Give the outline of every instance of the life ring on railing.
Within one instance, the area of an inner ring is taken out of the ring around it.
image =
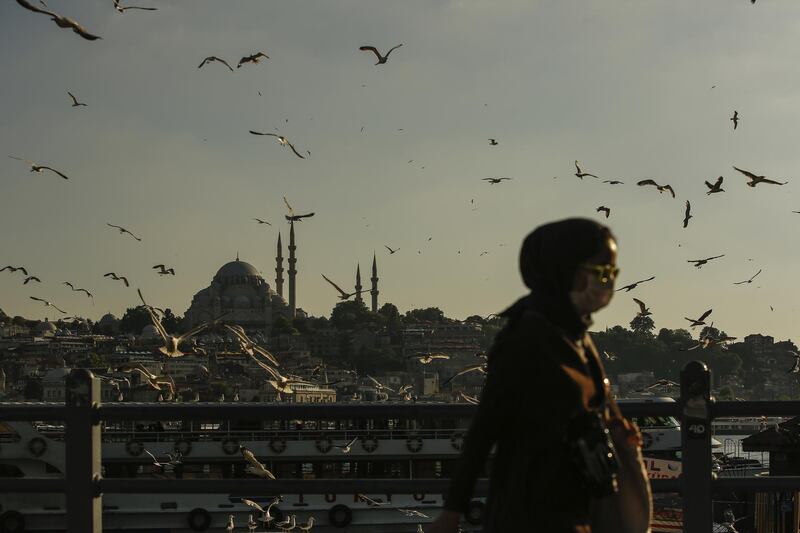
[[[352,521],[352,510],[344,504],[337,504],[329,510],[328,516],[330,524],[336,527],[341,528],[348,526]]]
[[[462,433],[456,433],[451,436],[450,440],[451,446],[457,451],[461,451],[463,444],[463,440],[464,438]]]
[[[373,452],[377,449],[379,444],[377,439],[373,437],[366,437],[361,439],[360,443],[363,450],[369,453]]]
[[[205,531],[210,527],[212,519],[211,514],[206,510],[202,508],[195,508],[188,513],[187,520],[189,527],[194,531]]]
[[[406,446],[409,452],[414,453],[418,453],[423,447],[423,442],[421,438],[417,437],[412,437],[406,440]]]
[[[478,525],[482,524],[485,513],[485,505],[482,501],[474,500],[469,504],[466,514],[465,512],[465,520],[469,523],[473,525]]]
[[[25,531],[25,521],[23,515],[17,511],[11,510],[0,515],[0,532],[5,533],[21,533]]]
[[[35,437],[28,442],[27,448],[30,453],[35,457],[41,457],[47,450],[47,443],[44,439],[39,437]]]
[[[323,437],[316,440],[315,445],[316,449],[321,453],[328,453],[333,446],[333,443],[331,439],[327,437]]]
[[[335,502],[336,500],[336,494],[334,494],[326,493],[324,497],[326,502],[331,503]]]
[[[185,439],[180,439],[175,442],[174,447],[174,451],[179,453],[184,456],[189,455],[191,451],[192,447],[191,442]]]
[[[425,494],[423,493],[417,493],[413,494],[413,499],[416,501],[423,501],[425,498]]]
[[[128,454],[135,457],[139,456],[143,453],[144,447],[140,441],[136,440],[131,440],[126,443],[125,447]]]
[[[227,455],[232,455],[238,452],[240,448],[238,447],[240,446],[239,442],[233,439],[225,439],[222,444],[222,448],[223,452]]]
[[[286,448],[286,440],[282,437],[276,437],[278,438],[271,439],[269,443],[269,447],[274,453],[279,454],[283,453]]]

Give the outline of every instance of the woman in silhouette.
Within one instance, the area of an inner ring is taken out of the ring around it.
[[[587,333],[592,314],[608,305],[614,292],[614,282],[618,272],[616,239],[607,227],[587,219],[567,219],[540,226],[524,239],[519,261],[522,278],[531,292],[501,314],[508,322],[498,334],[488,355],[488,372],[476,415],[465,438],[460,460],[441,514],[425,531],[429,533],[456,533],[461,514],[468,511],[476,479],[483,470],[489,450],[496,445],[489,476],[489,491],[484,519],[486,533],[536,532],[559,533],[590,533],[589,506],[591,496],[569,446],[576,422],[591,411],[601,409],[609,385],[596,349]]]

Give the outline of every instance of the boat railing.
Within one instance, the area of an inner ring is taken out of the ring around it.
[[[415,403],[301,404],[238,403],[224,404],[152,404],[101,403],[100,382],[86,369],[76,369],[66,376],[66,403],[0,403],[0,421],[64,421],[66,473],[63,478],[0,478],[0,493],[64,493],[66,502],[66,533],[102,533],[102,494],[165,493],[227,493],[235,496],[263,492],[264,479],[154,479],[102,478],[101,473],[101,424],[105,421],[168,420],[360,420],[398,418],[406,420],[470,419],[478,407],[470,404]],[[627,402],[619,406],[626,416],[674,416],[681,422],[682,468],[679,478],[651,480],[653,491],[661,493],[681,493],[683,529],[686,533],[706,533],[712,530],[713,492],[720,491],[794,492],[800,484],[800,476],[719,477],[712,473],[712,420],[717,417],[740,416],[783,416],[800,414],[800,401],[778,401],[714,402],[710,396],[710,372],[705,364],[696,361],[688,364],[681,373],[681,395],[677,402]],[[350,493],[441,494],[447,491],[450,480],[434,478],[409,479],[279,479],[270,481],[270,490],[280,494],[345,494]],[[484,479],[477,482],[475,496],[485,495],[489,483]]]

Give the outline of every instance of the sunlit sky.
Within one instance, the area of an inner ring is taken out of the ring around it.
[[[151,303],[184,314],[194,293],[207,286],[218,268],[237,255],[256,266],[273,287],[277,231],[287,240],[284,194],[298,211],[317,214],[298,225],[298,305],[313,315],[328,315],[338,298],[319,274],[351,287],[358,262],[366,285],[373,252],[377,252],[381,303],[391,301],[402,310],[436,305],[455,318],[498,312],[525,292],[516,266],[520,240],[538,224],[570,216],[596,217],[609,224],[619,239],[620,285],[655,275],[656,279],[630,293],[618,293],[608,308],[595,316],[595,328],[628,323],[637,311],[632,295],[649,304],[657,327],[681,327],[710,307],[715,325],[736,337],[759,331],[782,339],[796,337],[800,214],[798,128],[800,120],[800,4],[788,0],[635,1],[262,1],[138,0],[128,5],[155,6],[159,11],[116,13],[110,0],[46,0],[52,10],[73,18],[103,38],[92,43],[9,0],[0,1],[0,265],[24,265],[43,282],[23,286],[21,273],[0,272],[0,306],[7,314],[50,319],[57,314],[27,297],[44,297],[72,313],[96,319],[108,311],[118,316],[138,302],[134,287],[141,287]],[[261,50],[271,58],[230,71],[218,62],[197,68],[204,57],[214,54],[231,62]],[[732,165],[790,183],[748,188]],[[247,130],[274,131],[275,127],[309,158],[302,161],[272,138],[251,136]],[[31,172],[8,154],[54,166],[72,179]],[[370,43],[382,51],[402,42],[384,65],[374,66],[374,56],[357,48]],[[615,186],[573,176],[575,158],[587,172],[626,182]],[[674,186],[677,199],[634,184],[645,177]],[[708,196],[703,182],[724,175],[724,193]],[[160,262],[175,268],[177,276],[160,278],[150,267]],[[130,277],[131,289],[101,276],[110,270]],[[107,222],[127,227],[144,239],[140,243],[106,226]],[[64,280],[93,291],[96,303],[62,285]],[[726,254],[698,270],[686,260]],[[691,200],[694,219],[682,229],[684,201]],[[488,176],[513,178],[495,186],[481,180]],[[72,108],[68,90],[89,106]],[[608,221],[594,209],[602,204],[612,208]],[[736,109],[741,119],[735,132],[729,119]],[[761,270],[753,284],[733,286]],[[255,224],[254,216],[271,221],[272,227]],[[401,249],[390,257],[384,245]]]

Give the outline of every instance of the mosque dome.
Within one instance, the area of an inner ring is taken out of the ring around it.
[[[118,322],[118,320],[113,314],[109,313],[107,314],[106,314],[99,320],[98,324],[102,326],[108,325],[112,325]]]
[[[147,324],[142,330],[141,334],[141,338],[146,339],[150,339],[159,338],[160,335],[156,327],[152,324]]]
[[[58,328],[54,323],[47,321],[38,323],[35,328],[36,334],[41,335],[53,335],[57,332]]]
[[[250,276],[260,277],[258,270],[252,265],[246,262],[238,260],[227,263],[220,268],[214,277],[223,280],[230,279],[239,277]]]

